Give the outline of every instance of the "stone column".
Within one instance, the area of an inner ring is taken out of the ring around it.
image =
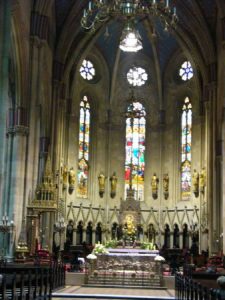
[[[11,141],[10,144],[10,154],[7,173],[9,174],[9,178],[8,197],[6,198],[8,203],[8,211],[9,219],[13,219],[16,227],[16,242],[19,237],[21,229],[23,217],[24,217],[26,207],[24,179],[25,177],[26,154],[27,148],[27,138],[29,130],[27,123],[27,112],[25,108],[21,107],[17,107],[14,113],[14,123],[12,127],[8,127],[7,135]]]
[[[3,206],[6,201],[7,188],[5,174],[6,174],[5,167],[6,159],[8,151],[7,146],[8,142],[6,138],[6,121],[7,111],[9,107],[8,90],[8,86],[9,82],[8,78],[9,74],[9,70],[8,65],[10,53],[11,31],[11,1],[0,1],[0,103],[1,107],[0,122],[0,138],[1,142],[0,163],[0,207],[3,208]],[[6,208],[0,210],[0,220],[5,212]]]
[[[43,79],[42,72],[44,48],[49,34],[49,19],[47,16],[41,15],[37,12],[33,11],[31,15],[30,40],[30,102],[29,100],[30,105],[29,109],[30,117],[30,129],[28,150],[27,173],[30,177],[27,177],[27,192],[26,199],[30,193],[32,188],[32,197],[34,194],[34,190],[37,184],[38,178],[39,144],[40,132],[40,128],[42,128],[42,132],[45,124],[41,124],[41,101],[42,103],[40,85]]]
[[[216,180],[214,160],[215,158],[215,118],[214,116],[215,112],[215,108],[213,104],[216,100],[215,95],[215,86],[212,84],[208,84],[205,88],[205,132],[205,143],[206,171],[207,177],[206,182],[205,196],[207,200],[208,221],[209,235],[209,253],[216,251],[215,243],[214,243],[217,233],[217,223],[219,215],[217,211],[218,207],[216,199],[216,187],[215,189]]]

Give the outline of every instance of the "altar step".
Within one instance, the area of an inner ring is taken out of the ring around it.
[[[89,276],[88,281],[88,285],[96,285],[103,286],[101,285],[107,286],[119,286],[140,287],[157,288],[161,288],[161,286],[162,286],[160,277],[148,278],[143,277],[141,278],[124,277],[120,276],[114,277],[105,276],[107,277],[101,276]]]

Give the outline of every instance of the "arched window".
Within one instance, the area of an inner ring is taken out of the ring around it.
[[[89,158],[89,151],[90,129],[90,107],[89,102],[87,96],[84,96],[80,103],[80,110],[79,131],[79,145],[78,166],[78,178],[77,195],[78,197],[87,198],[88,177],[88,173],[89,165],[88,166]]]
[[[134,189],[135,193],[135,200],[144,200],[144,182],[145,160],[145,129],[146,121],[145,117],[146,113],[144,108],[142,104],[138,102],[132,102],[128,107],[126,114],[126,141],[125,152],[126,150],[125,159],[125,191],[130,188]]]
[[[184,200],[189,200],[191,195],[191,158],[192,136],[192,106],[188,97],[186,97],[182,108],[181,129],[181,199]]]

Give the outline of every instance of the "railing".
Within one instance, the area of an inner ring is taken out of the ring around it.
[[[0,269],[0,300],[4,300],[17,299],[21,300],[26,299],[26,300],[43,299],[51,299],[52,290],[65,286],[65,273],[63,265],[59,264],[54,264],[50,266],[42,266],[38,267],[30,266],[7,266]]]
[[[180,300],[220,300],[225,299],[225,298],[222,297],[222,290],[218,289],[208,288],[203,286],[199,283],[193,280],[192,278],[188,277],[182,275],[177,273],[175,276],[175,299]]]

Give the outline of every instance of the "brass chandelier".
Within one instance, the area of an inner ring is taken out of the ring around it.
[[[89,30],[96,30],[96,25],[102,22],[105,22],[111,18],[115,18],[120,17],[127,19],[133,19],[137,18],[150,16],[154,17],[155,16],[159,18],[163,23],[166,30],[170,26],[175,26],[178,20],[176,12],[176,7],[171,7],[169,1],[170,0],[89,0],[88,8],[84,9],[83,14],[81,21],[81,25],[84,29]]]
[[[124,51],[130,52],[134,52],[138,51],[142,49],[142,45],[141,38],[138,32],[135,28],[134,22],[139,19],[148,18],[158,18],[163,25],[165,31],[176,26],[178,19],[176,12],[176,7],[170,5],[169,0],[89,0],[88,8],[84,9],[82,18],[81,19],[81,24],[82,28],[88,31],[94,32],[99,24],[106,22],[113,18],[119,19],[126,22],[122,34],[120,44],[120,48]]]

